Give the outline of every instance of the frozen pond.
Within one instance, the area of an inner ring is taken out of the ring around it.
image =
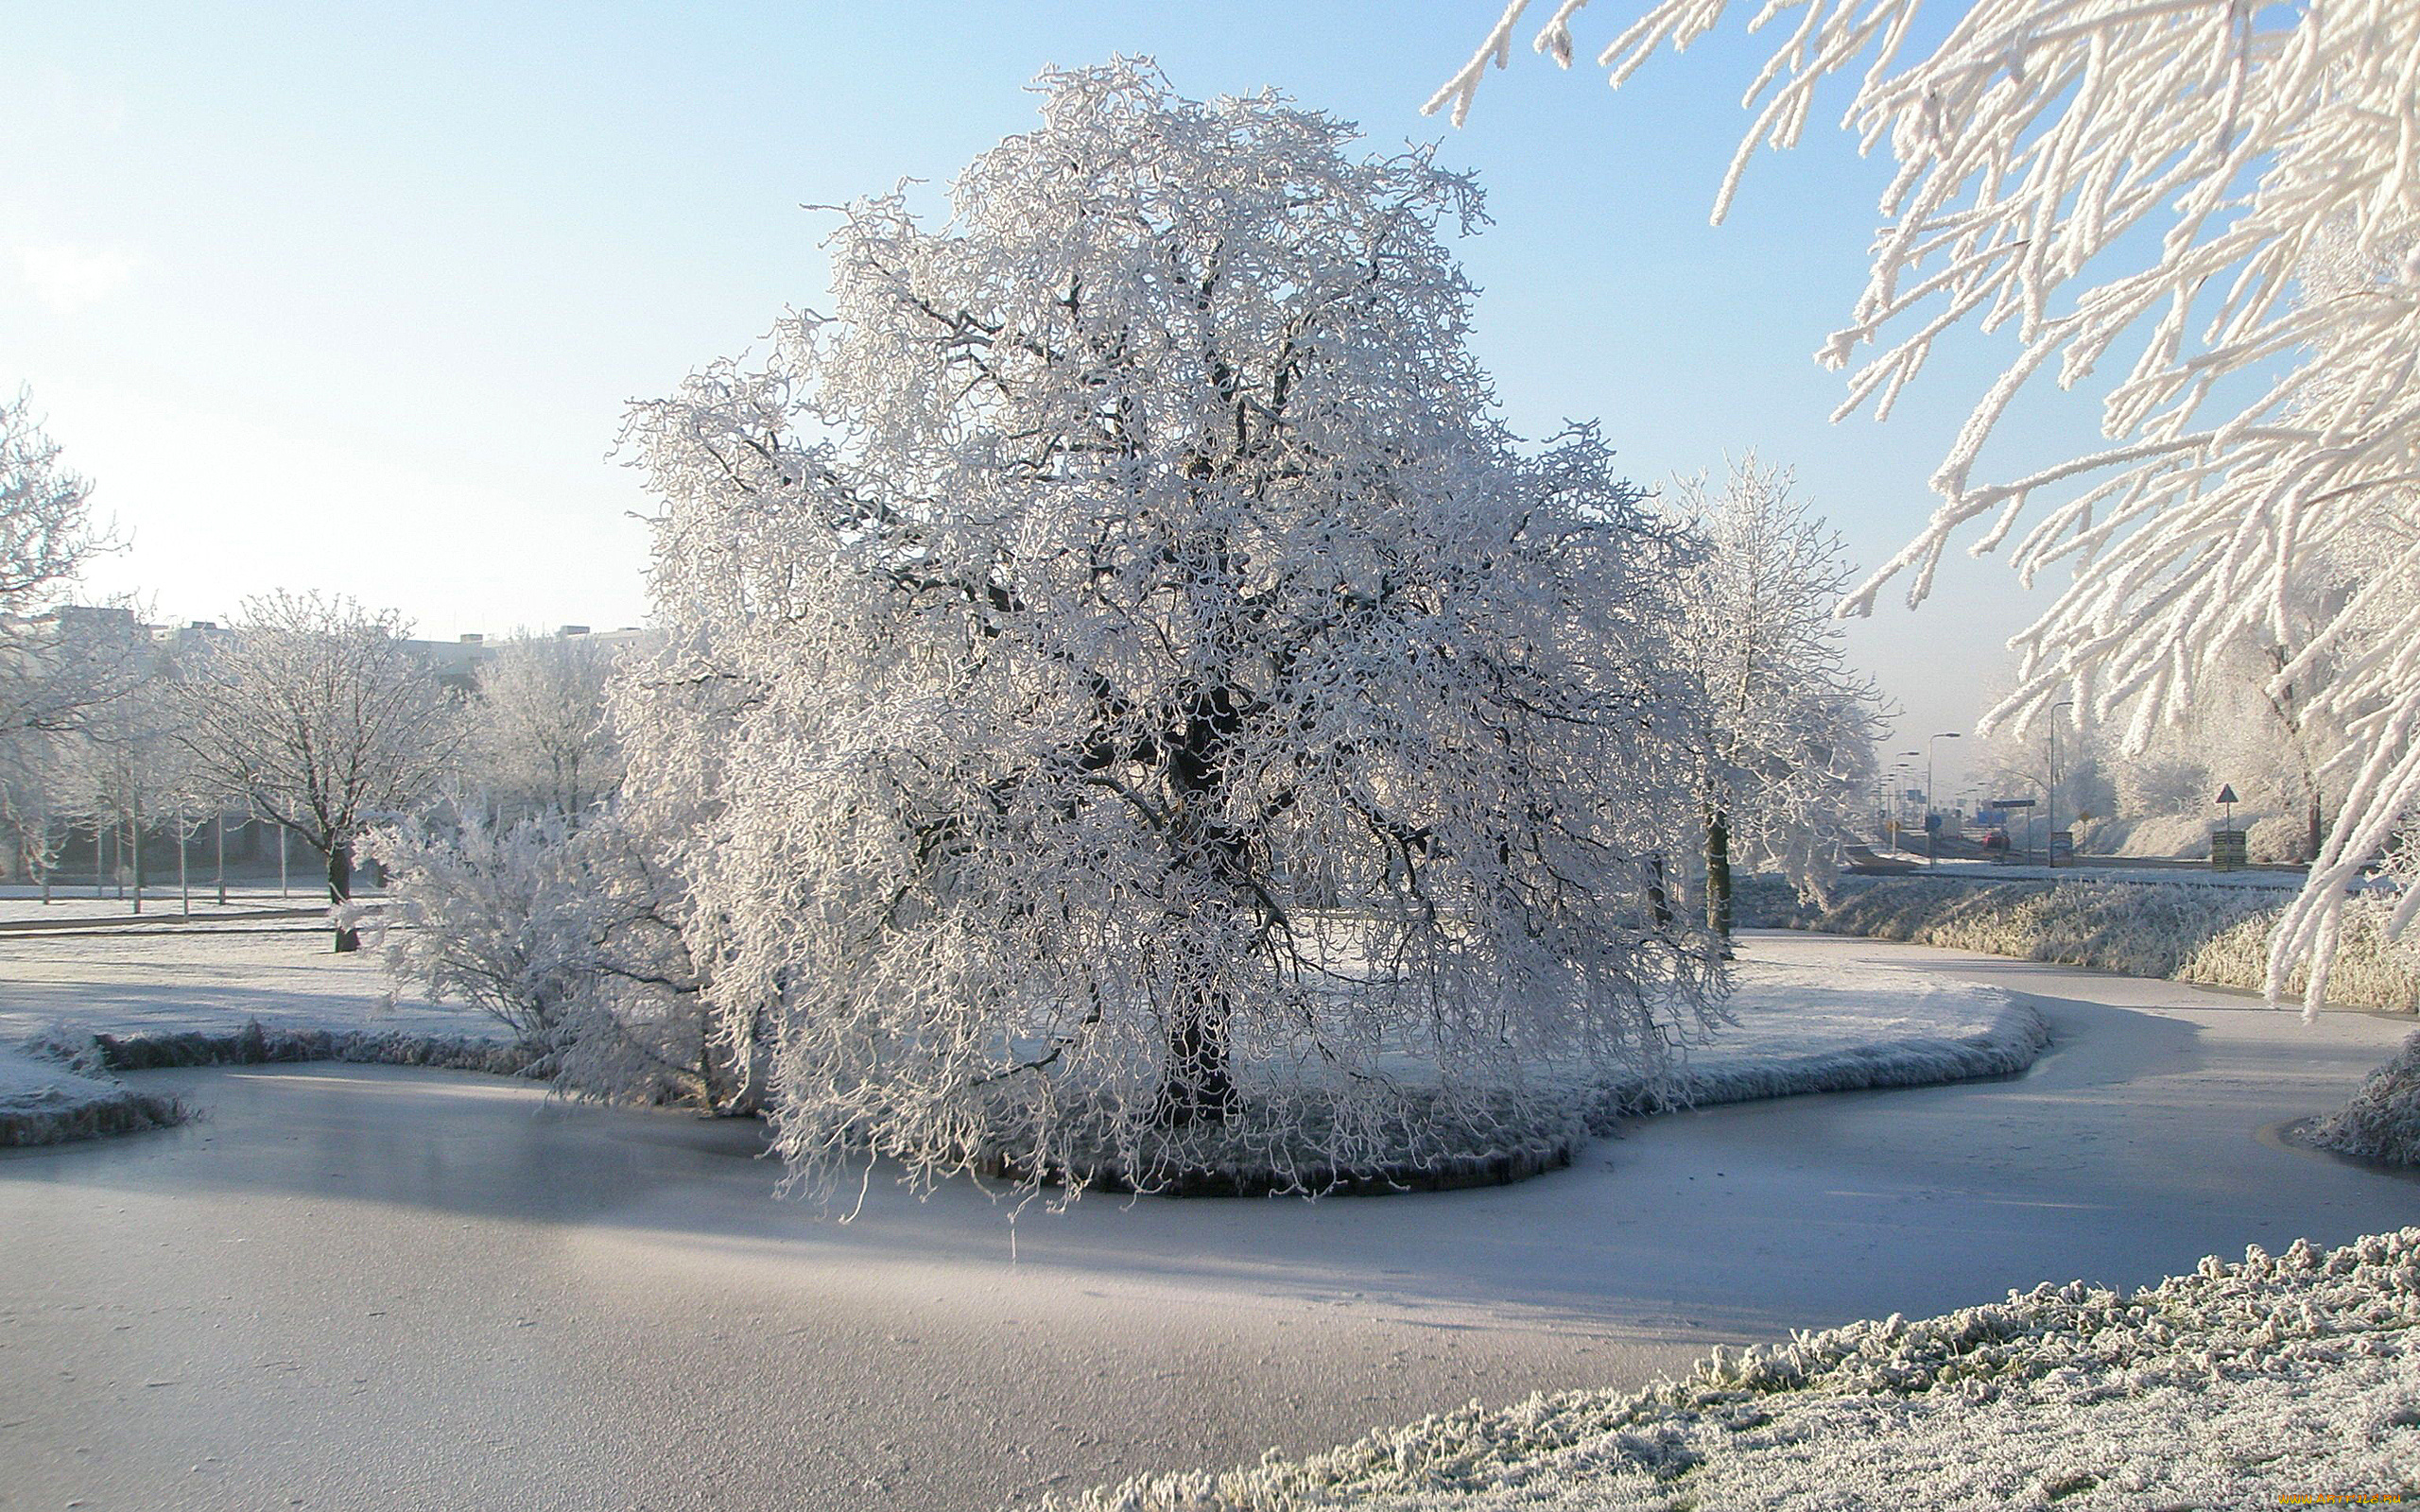
[[[2135,1285],[2220,1253],[2420,1224],[2420,1184],[2281,1145],[2272,1125],[2333,1105],[2411,1027],[2410,1020],[2332,1013],[2313,1027],[2235,994],[1878,942],[1757,937],[1751,952],[1856,968],[1904,962],[2031,994],[2059,1038],[2031,1074],[2010,1081],[1734,1105],[1638,1125],[1568,1171],[1509,1189],[1319,1203],[1087,1199],[1063,1217],[1028,1210],[1011,1236],[1001,1210],[963,1185],[921,1203],[878,1185],[846,1227],[772,1200],[751,1126],[551,1106],[528,1089],[473,1075],[330,1066],[146,1074],[146,1089],[190,1091],[213,1114],[188,1128],[80,1146],[0,1153],[0,1457],[11,1506],[991,1506],[1155,1469],[1244,1461],[1274,1445],[1294,1455],[1475,1397],[1503,1401],[1544,1387],[1636,1384],[1710,1347],[1894,1312],[1930,1314],[2048,1279]]]

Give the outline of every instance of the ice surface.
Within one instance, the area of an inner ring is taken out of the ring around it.
[[[704,1504],[977,1512],[1175,1468],[1248,1466],[1271,1446],[1293,1462],[1480,1398],[1501,1412],[1538,1390],[1629,1394],[1708,1351],[1893,1314],[1929,1317],[2066,1276],[2132,1289],[2256,1241],[2274,1250],[2420,1223],[2420,1183],[2292,1146],[2263,1132],[2342,1103],[2410,1025],[2354,1012],[2306,1023],[2237,994],[1871,940],[1754,935],[1747,958],[1852,981],[1881,966],[2018,995],[2050,1021],[2056,1042],[2025,1075],[1965,1085],[1754,1101],[1632,1122],[1569,1169],[1512,1187],[1372,1199],[1180,1201],[1089,1196],[1063,1214],[1011,1211],[962,1180],[919,1200],[876,1171],[862,1213],[844,1226],[779,1201],[752,1125],[569,1105],[506,1078],[337,1065],[162,1071],[125,1078],[208,1108],[209,1118],[159,1135],[0,1155],[0,1315],[9,1320],[0,1403],[10,1490],[28,1505],[409,1505],[436,1509]],[[2355,1398],[2350,1382],[2292,1410],[2326,1414]]]

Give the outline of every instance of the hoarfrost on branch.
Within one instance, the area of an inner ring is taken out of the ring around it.
[[[1858,612],[1898,574],[1920,600],[1952,535],[1980,522],[1979,553],[2015,538],[2014,565],[2027,577],[2064,562],[2073,579],[2018,641],[2022,675],[1994,717],[2039,720],[2072,694],[2079,724],[2135,712],[2136,738],[2183,711],[2208,661],[2250,644],[2299,648],[2270,679],[2273,689],[2299,688],[2314,725],[2341,730],[2323,768],[2343,796],[2307,889],[2273,940],[2272,992],[2301,960],[2313,959],[2308,1003],[2319,1003],[2346,891],[2420,803],[2420,9],[2403,0],[2321,0],[2264,7],[2238,0],[1977,0],[1927,54],[1908,57],[1921,0],[1772,0],[1753,19],[1787,33],[1746,95],[1756,115],[1716,198],[1720,220],[1756,146],[1796,143],[1828,75],[1863,66],[1843,124],[1895,159],[1866,290],[1820,359],[1845,368],[1858,346],[1888,344],[1854,373],[1842,413],[1870,402],[1880,417],[1952,326],[2013,327],[2018,353],[1972,411],[1932,482],[1944,500],[1926,530],[1846,602]],[[2140,350],[2104,401],[2106,446],[2019,477],[1991,481],[1977,470],[1982,446],[2019,392],[2048,371],[2064,387],[2083,381],[2123,341]],[[1617,86],[1665,44],[1680,50],[1734,9],[1727,0],[1660,0],[1598,56]],[[2295,570],[2316,555],[2358,565],[2360,589],[2298,635]],[[1502,67],[1529,0],[1512,0],[1472,60],[1428,103],[1462,120],[1490,62]],[[1562,0],[1534,44],[1567,66],[1580,0]],[[2397,921],[2408,924],[2420,897],[2407,893]]]

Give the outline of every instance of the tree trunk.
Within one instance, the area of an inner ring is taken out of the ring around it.
[[[1733,889],[1728,846],[1727,815],[1718,808],[1709,818],[1706,830],[1706,855],[1707,876],[1706,890],[1707,922],[1726,947],[1732,932],[1733,915]]]
[[[1170,1028],[1163,1079],[1155,1108],[1156,1122],[1180,1128],[1202,1122],[1223,1123],[1240,1110],[1240,1098],[1229,1070],[1224,1001],[1215,996],[1197,996],[1191,1011]]]
[[[332,908],[341,908],[350,902],[352,889],[353,857],[350,843],[339,843],[332,846],[327,852],[327,881]],[[339,954],[357,952],[359,948],[358,931],[349,924],[338,924],[335,932],[334,952]]]
[[[1663,856],[1659,853],[1651,857],[1651,878],[1649,889],[1649,901],[1653,920],[1658,930],[1669,932],[1674,922],[1674,915],[1666,885],[1666,864]]]
[[[1225,743],[1239,730],[1250,694],[1224,686],[1196,696],[1184,728],[1167,741],[1168,780],[1176,814],[1168,834],[1174,862],[1180,867],[1201,868],[1230,896],[1240,899],[1251,886],[1247,838],[1207,816],[1219,813]],[[1158,1123],[1183,1127],[1198,1122],[1224,1122],[1240,1109],[1241,1099],[1232,1076],[1226,1023],[1232,1007],[1213,970],[1211,980],[1180,982],[1181,1013],[1169,1029],[1162,1084],[1154,1106]]]
[[[2308,824],[2305,858],[2308,863],[2316,863],[2322,851],[2325,836],[2325,816],[2319,788],[2313,783],[2308,806]]]

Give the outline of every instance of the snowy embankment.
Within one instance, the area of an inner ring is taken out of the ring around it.
[[[1674,1108],[1812,1092],[1933,1084],[2021,1072],[2049,1044],[2048,1027],[2036,1010],[2007,993],[1934,977],[1914,970],[1870,961],[1849,968],[1807,958],[1786,938],[1742,940],[1727,1018],[1702,1044],[1687,1051],[1667,1077],[1623,1077],[1597,1087],[1589,1121],[1601,1130],[1615,1118]]]
[[[11,937],[0,965],[0,1144],[41,1143],[163,1126],[185,1116],[174,1100],[146,1095],[118,1080],[114,1073],[193,1065],[336,1060],[525,1074],[534,1061],[482,1015],[415,1001],[392,1002],[375,956],[332,954],[324,932],[267,930],[201,935],[164,931]]]
[[[2405,1040],[2396,1057],[2374,1072],[2347,1103],[2320,1122],[2310,1130],[2312,1142],[2343,1154],[2396,1164],[2420,1166],[2420,1032]]]
[[[177,1100],[137,1092],[112,1075],[87,1045],[80,1054],[75,1047],[40,1042],[24,1045],[0,1045],[0,1146],[35,1145],[164,1126],[181,1122],[186,1113]]]
[[[1738,889],[1739,919],[1745,924],[1820,931],[1941,946],[2190,983],[2258,990],[2266,980],[2268,936],[2286,898],[2273,888],[2204,885],[2201,882],[1998,881],[1985,883],[1922,877],[1839,879],[1830,906],[1803,902],[1778,879],[1757,878]],[[2420,957],[2391,945],[2378,925],[2383,909],[2364,899],[2347,910],[2342,942],[2329,976],[2329,998],[2338,1005],[2410,1012],[2420,1006]]]
[[[2008,994],[1886,963],[1816,961],[1801,941],[1779,936],[1741,942],[1721,1020],[1693,1043],[1675,1048],[1671,1065],[1657,1073],[1567,1072],[1548,1082],[1549,1095],[1479,1116],[1447,1106],[1419,1111],[1420,1127],[1390,1135],[1392,1153],[1355,1172],[1293,1163],[1288,1146],[1322,1147],[1322,1141],[1270,1139],[1188,1149],[1188,1165],[1154,1171],[1149,1188],[1164,1194],[1211,1196],[1447,1190],[1511,1183],[1569,1165],[1592,1135],[1610,1134],[1622,1120],[1693,1107],[1810,1093],[1932,1084],[2013,1074],[2030,1067],[2050,1041],[2048,1025],[2036,1009]],[[1130,1190],[1127,1175],[1104,1156],[1089,1172],[1088,1183],[1109,1190]],[[1024,1166],[997,1157],[985,1166],[988,1175],[1021,1176]]]
[[[2301,1241],[2273,1259],[2253,1248],[2238,1266],[2204,1259],[2198,1271],[2126,1296],[2075,1282],[1912,1323],[1894,1316],[1707,1358],[1687,1379],[1637,1393],[1577,1392],[1537,1397],[1500,1411],[1475,1404],[1293,1463],[1269,1459],[1251,1469],[1140,1478],[1071,1503],[1096,1512],[1270,1512],[1351,1506],[1380,1512],[1880,1505],[2112,1507],[2265,1505],[2313,1493],[2412,1497],[2420,1486],[2420,1228],[2405,1228],[2323,1252]]]
[[[481,1013],[408,1000],[392,1005],[374,957],[332,955],[316,934],[53,937],[15,941],[0,971],[0,1044],[43,1035],[91,1050],[90,1065],[101,1073],[205,1064],[343,1060],[534,1074],[545,1070]],[[1573,1080],[1564,1114],[1512,1163],[1483,1158],[1399,1185],[1460,1185],[1513,1178],[1566,1163],[1591,1128],[1603,1133],[1618,1118],[1683,1107],[1808,1092],[1929,1083],[2009,1074],[2028,1067],[2048,1041],[2041,1017],[2018,1001],[1991,989],[1945,983],[1918,971],[1868,962],[1846,971],[1779,937],[1744,943],[1727,1018],[1662,1076]]]

